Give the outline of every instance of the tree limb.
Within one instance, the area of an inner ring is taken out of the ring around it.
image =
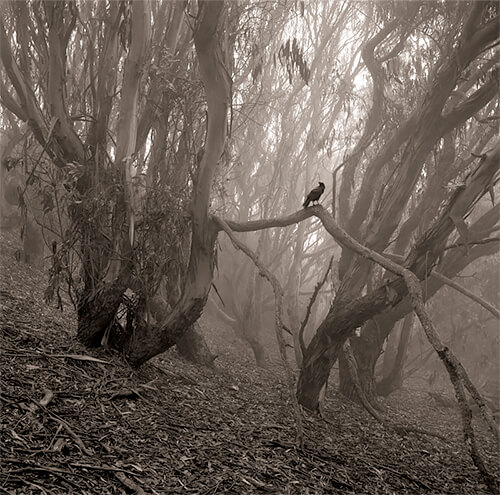
[[[305,353],[306,348],[304,340],[304,331],[311,313],[312,306],[313,306],[318,294],[325,283],[327,279],[329,273],[331,269],[334,257],[332,256],[323,277],[316,285],[307,307],[305,316],[302,322],[298,333],[300,346],[301,347],[302,355]]]
[[[343,220],[344,224],[348,224],[349,216],[348,206],[350,197],[354,183],[354,175],[359,163],[360,158],[363,153],[370,143],[376,132],[383,115],[385,98],[384,93],[384,84],[385,80],[381,62],[375,58],[374,52],[376,47],[384,41],[397,27],[401,22],[396,19],[391,21],[387,24],[369,40],[365,44],[362,49],[361,54],[364,62],[370,74],[372,81],[372,105],[368,113],[362,135],[345,161],[336,168],[333,174],[334,178],[334,183],[337,179],[337,173],[343,166],[342,185],[339,194],[339,217]]]
[[[472,292],[465,288],[461,286],[448,277],[440,273],[435,270],[432,270],[431,275],[438,280],[449,286],[453,288],[467,297],[476,302],[492,314],[498,319],[500,319],[500,311],[495,307],[482,298],[476,295]],[[399,263],[404,261],[404,257],[390,253],[382,253],[387,257]]]
[[[294,409],[297,426],[297,443],[301,448],[303,445],[303,433],[302,418],[294,388],[294,379],[292,371],[288,363],[286,353],[286,342],[283,333],[283,323],[282,319],[283,309],[283,290],[277,278],[266,268],[253,251],[235,237],[229,225],[221,219],[213,216],[213,220],[218,224],[219,228],[227,234],[235,248],[240,250],[248,256],[253,262],[259,271],[260,275],[267,279],[271,285],[275,296],[275,331],[278,343],[282,363],[284,367],[291,399]]]
[[[128,210],[129,235],[130,245],[134,246],[134,234],[136,210],[138,209],[136,195],[132,177],[132,171],[133,163],[132,156],[135,151],[137,136],[139,90],[146,52],[149,45],[151,34],[151,14],[149,2],[132,2],[132,22],[134,27],[132,31],[130,48],[125,64],[117,129],[116,162],[123,172],[125,181],[126,203]]]
[[[48,132],[48,127],[44,120],[32,89],[26,82],[13,56],[11,46],[3,23],[0,18],[0,53],[3,64],[8,77],[15,90],[20,102],[23,111],[27,117],[30,126],[36,138],[42,147],[46,146],[46,139]],[[50,157],[60,164],[55,154],[49,147],[48,152]]]
[[[486,83],[462,103],[449,112],[443,115],[441,122],[440,133],[444,135],[463,123],[474,115],[498,94],[498,70],[495,69]]]
[[[66,7],[64,2],[46,2],[44,4],[49,26],[48,33],[48,46],[49,50],[48,59],[48,83],[47,92],[50,111],[50,116],[59,120],[54,129],[55,139],[62,150],[66,161],[84,162],[85,154],[83,144],[74,129],[72,121],[69,117],[66,100],[66,50],[69,37],[64,31],[65,17],[65,11]],[[75,25],[70,23],[69,28]]]
[[[25,112],[21,106],[9,92],[6,87],[3,79],[0,83],[0,103],[7,109],[15,115],[21,120],[25,122],[28,118]]]
[[[492,314],[498,319],[500,319],[500,311],[495,307],[482,298],[476,295],[470,291],[463,287],[449,278],[433,270],[431,273],[431,275],[441,281],[445,284],[453,288],[467,297],[476,302]]]

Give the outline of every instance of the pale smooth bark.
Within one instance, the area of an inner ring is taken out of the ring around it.
[[[217,29],[224,7],[224,1],[200,2],[194,37],[200,72],[205,90],[209,117],[206,143],[194,184],[193,200],[191,212],[192,230],[190,258],[181,299],[169,314],[157,325],[149,325],[146,321],[136,326],[126,345],[126,357],[133,366],[138,366],[175,344],[189,327],[198,319],[205,305],[212,282],[215,257],[215,243],[217,235],[217,229],[208,215],[209,200],[212,181],[219,159],[223,151],[226,137],[226,120],[230,97],[231,80],[226,70]]]

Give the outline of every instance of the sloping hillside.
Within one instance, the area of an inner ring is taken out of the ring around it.
[[[1,298],[0,343],[2,351],[0,372],[2,424],[0,448],[0,488],[2,493],[101,494],[113,493],[200,494],[237,493],[320,494],[324,493],[369,494],[420,493],[477,494],[486,492],[462,444],[459,417],[452,409],[441,409],[423,392],[404,390],[384,401],[387,417],[446,436],[448,443],[432,436],[400,436],[385,430],[355,404],[345,402],[331,390],[326,402],[326,421],[308,417],[305,422],[306,446],[301,452],[294,447],[294,420],[282,372],[277,362],[268,370],[256,370],[247,349],[224,329],[205,325],[209,343],[218,357],[215,369],[198,368],[181,359],[172,351],[133,372],[117,355],[83,348],[75,339],[75,318],[69,307],[62,312],[43,303],[46,275],[14,260],[18,241],[14,235],[1,233]],[[490,446],[490,467],[499,463]]]

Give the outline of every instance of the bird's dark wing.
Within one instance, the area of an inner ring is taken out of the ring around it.
[[[308,195],[308,199],[309,199],[312,201],[316,201],[322,195],[323,191],[323,189],[319,186],[313,189],[312,189]]]
[[[309,204],[310,202],[314,202],[319,200],[320,196],[324,193],[325,188],[324,184],[320,182],[319,186],[311,190],[307,196],[303,204],[303,207],[306,208]]]

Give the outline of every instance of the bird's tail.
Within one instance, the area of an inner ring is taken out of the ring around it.
[[[308,198],[307,197],[304,203],[303,202],[303,207],[306,208],[307,208],[310,202],[310,199]]]

